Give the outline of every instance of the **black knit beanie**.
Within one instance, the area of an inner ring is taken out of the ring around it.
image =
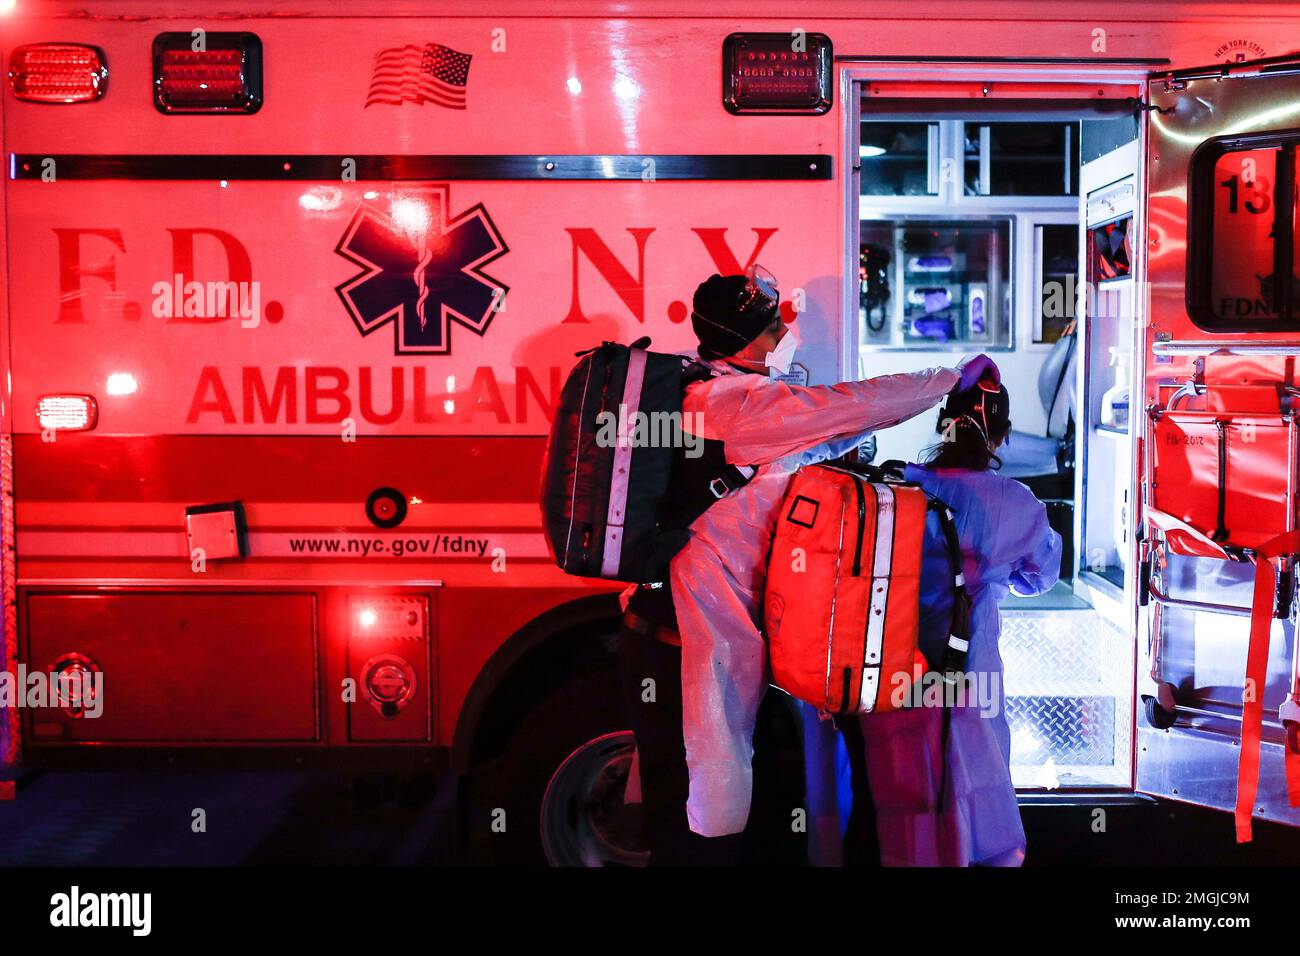
[[[777,312],[766,299],[760,296],[748,309],[741,311],[739,304],[747,284],[746,275],[721,276],[715,273],[698,286],[693,297],[692,325],[700,344],[700,355],[704,358],[716,358],[734,355],[748,345],[770,325]]]

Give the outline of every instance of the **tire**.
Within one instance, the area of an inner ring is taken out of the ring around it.
[[[577,674],[534,706],[511,735],[498,759],[476,771],[470,780],[466,827],[466,846],[470,862],[494,865],[553,865],[557,866],[642,865],[649,859],[640,836],[639,807],[622,802],[635,744],[620,707],[618,671],[611,669]]]

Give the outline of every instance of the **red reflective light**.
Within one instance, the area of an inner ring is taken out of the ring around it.
[[[20,100],[51,104],[65,104],[94,101],[103,96],[106,89],[107,71],[102,52],[93,46],[61,43],[41,43],[21,46],[15,49],[10,58],[9,81],[15,97]]]
[[[159,80],[160,93],[169,102],[175,105],[202,107],[233,104],[244,96],[245,88],[242,73],[242,56],[237,50],[199,53],[187,51],[164,51]]]
[[[154,41],[155,105],[163,113],[253,113],[261,106],[261,43],[255,35],[247,33],[207,33],[203,40],[204,49],[194,50],[191,33],[163,33]]]
[[[46,395],[38,399],[37,412],[39,425],[42,430],[79,431],[93,429],[97,422],[97,404],[94,398],[88,395]]]
[[[793,33],[734,33],[726,38],[723,48],[723,106],[732,114],[822,114],[830,109],[832,102],[832,44],[824,34],[797,31]]]

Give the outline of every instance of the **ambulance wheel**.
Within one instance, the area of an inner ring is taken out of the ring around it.
[[[598,671],[577,676],[546,696],[524,716],[503,749],[501,757],[477,772],[471,788],[467,840],[471,862],[498,864],[571,866],[644,865],[649,857],[640,837],[639,806],[625,804],[624,793],[635,747],[620,708],[617,673]]]
[[[581,745],[555,770],[543,795],[539,817],[540,838],[547,862],[553,866],[646,866],[649,856],[641,840],[639,806],[626,804],[625,795],[636,746],[631,731],[624,730],[600,736]]]
[[[1147,695],[1143,695],[1143,701],[1148,724],[1157,729],[1168,729],[1174,725],[1176,718],[1176,712],[1168,710],[1154,697]]]

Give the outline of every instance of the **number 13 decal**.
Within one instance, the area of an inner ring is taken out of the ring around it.
[[[1243,204],[1246,211],[1253,214],[1261,214],[1271,209],[1270,182],[1267,178],[1255,175],[1254,160],[1247,159],[1243,163],[1243,176],[1232,175],[1218,184],[1228,189],[1229,198],[1228,205],[1228,213],[1238,213],[1239,189],[1242,184],[1255,195],[1251,198],[1247,198]]]

